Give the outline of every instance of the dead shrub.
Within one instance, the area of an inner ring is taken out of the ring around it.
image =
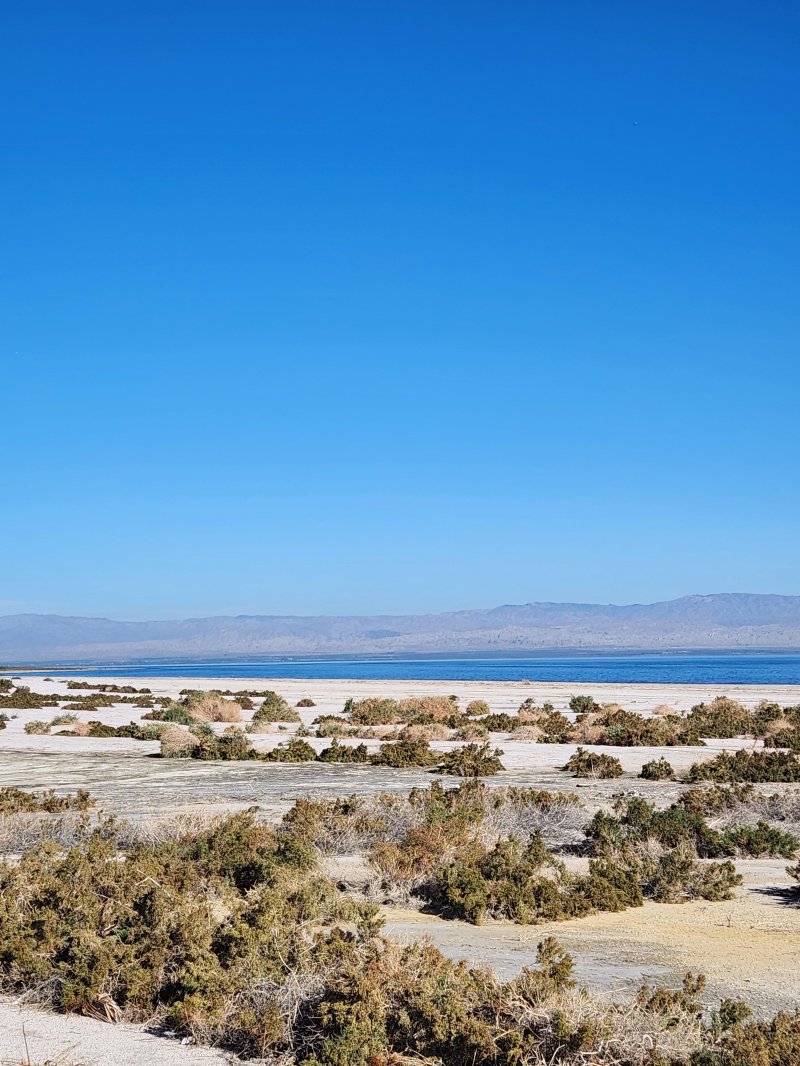
[[[432,741],[445,740],[449,738],[451,734],[451,730],[442,724],[437,723],[433,723],[428,725],[407,725],[398,733],[398,739],[403,740],[413,740]]]
[[[466,707],[465,712],[468,716],[473,717],[482,716],[490,713],[490,708],[487,702],[481,699],[471,700]]]
[[[192,693],[186,697],[183,704],[193,720],[198,723],[234,723],[242,721],[242,708],[238,702],[226,699],[216,691]]]
[[[160,739],[160,749],[162,757],[169,758],[179,758],[188,757],[200,744],[199,739],[186,728],[172,724],[168,724],[163,729]]]

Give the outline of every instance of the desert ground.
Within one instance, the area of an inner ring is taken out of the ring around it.
[[[489,965],[506,978],[533,962],[537,943],[552,933],[575,958],[578,979],[608,996],[646,981],[677,985],[686,970],[702,970],[708,978],[707,1000],[742,996],[759,1016],[797,1007],[800,997],[796,961],[800,954],[800,906],[784,860],[768,859],[736,860],[744,880],[731,901],[694,901],[678,905],[651,903],[619,913],[600,913],[585,918],[528,926],[498,920],[475,926],[404,907],[384,906],[385,933],[401,942],[427,937],[449,956]],[[198,811],[210,815],[257,805],[267,820],[278,820],[300,795],[341,796],[408,790],[431,783],[429,771],[353,765],[207,762],[158,758],[158,741],[28,734],[25,723],[54,715],[54,707],[41,711],[20,710],[0,733],[0,786],[67,793],[88,788],[103,810],[136,821]],[[317,715],[340,714],[347,698],[455,695],[461,704],[484,699],[492,712],[515,712],[526,697],[567,713],[570,697],[585,690],[601,704],[615,703],[646,716],[665,703],[680,712],[724,694],[752,708],[765,699],[785,705],[800,705],[800,686],[649,685],[311,680],[81,677],[81,681],[135,686],[177,699],[181,689],[274,689],[294,707],[301,698],[310,698],[316,706],[299,709],[302,726],[309,727]],[[229,1061],[219,1052],[185,1046],[135,1027],[45,1013],[0,997],[0,1063],[25,1063],[27,1037],[31,1064],[48,1060],[66,1066],[113,1061],[119,1066],[141,1062],[198,1064]],[[490,740],[503,750],[504,771],[485,781],[491,787],[509,785],[563,790],[577,795],[590,812],[610,803],[614,795],[631,790],[664,807],[685,787],[675,782],[644,781],[637,776],[644,762],[665,754],[677,772],[726,750],[758,744],[751,740],[708,740],[704,747],[609,747],[595,749],[619,758],[626,776],[616,780],[580,780],[561,771],[576,745],[513,740],[509,734],[492,734]],[[141,711],[127,703],[79,714],[114,726],[140,720]],[[329,874],[355,888],[364,874],[357,857],[326,859]],[[290,724],[251,738],[264,751],[284,741],[301,726]],[[53,680],[23,677],[34,691],[49,694],[65,691],[66,679],[53,674]],[[431,747],[442,751],[459,746],[455,741],[433,741]],[[307,737],[317,751],[331,741]],[[789,786],[760,786],[774,792]],[[568,858],[579,868],[581,857]]]

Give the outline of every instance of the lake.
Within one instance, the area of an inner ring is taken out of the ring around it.
[[[576,657],[373,660],[342,660],[328,661],[292,660],[261,662],[125,662],[69,668],[63,665],[23,672],[32,675],[58,674],[114,677],[279,678],[517,681],[708,684],[800,684],[800,655],[796,654],[694,654],[679,655],[580,656]]]

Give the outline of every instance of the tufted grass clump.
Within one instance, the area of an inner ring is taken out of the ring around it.
[[[24,732],[29,735],[46,735],[50,733],[51,729],[51,724],[41,720],[32,720],[24,724]]]
[[[236,723],[242,721],[242,709],[239,703],[234,700],[226,699],[220,692],[213,691],[197,691],[188,693],[181,702],[194,723]]]

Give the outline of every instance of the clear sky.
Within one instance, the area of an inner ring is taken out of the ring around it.
[[[67,3],[9,0],[0,43],[2,244],[0,614],[28,610],[141,618],[197,614],[424,611],[537,600],[643,601],[712,590],[800,593],[800,451],[798,339],[800,335],[800,9],[795,3],[447,2],[160,0]]]

